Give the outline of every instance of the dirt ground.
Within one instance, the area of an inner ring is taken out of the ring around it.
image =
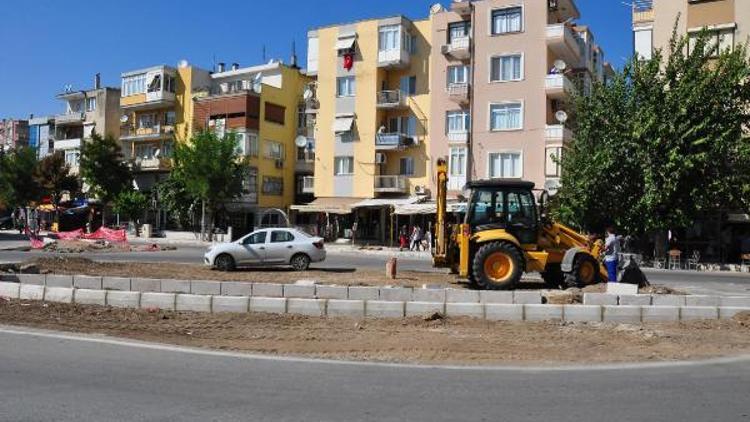
[[[253,353],[367,361],[458,364],[553,364],[688,360],[750,353],[750,313],[739,315],[733,320],[695,322],[675,324],[628,325],[569,323],[525,323],[491,322],[468,319],[438,319],[430,321],[420,318],[389,320],[359,320],[344,318],[319,318],[285,315],[249,314],[209,314],[143,311],[91,306],[57,304],[0,299],[0,324],[109,335],[170,344]]]

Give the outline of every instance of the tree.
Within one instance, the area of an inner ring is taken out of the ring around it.
[[[650,61],[632,60],[609,85],[594,85],[591,96],[575,98],[574,110],[575,140],[566,148],[562,161],[562,184],[559,196],[558,216],[564,221],[588,230],[600,230],[605,222],[613,223],[632,233],[660,232],[688,226],[705,211],[726,208],[748,209],[750,205],[750,144],[747,131],[750,126],[750,62],[745,46],[739,45],[731,51],[720,51],[708,45],[708,34],[704,32],[686,55],[688,40],[675,32],[667,52],[657,51]]]
[[[156,190],[159,201],[162,207],[167,210],[172,219],[181,227],[187,227],[192,225],[193,212],[191,211],[199,200],[188,192],[184,183],[181,179],[170,176],[156,186]]]
[[[57,218],[59,203],[64,192],[75,193],[79,188],[78,179],[70,173],[70,167],[65,161],[64,153],[61,151],[57,151],[52,154],[45,157],[37,163],[33,175],[35,182],[39,187],[41,194],[50,196],[52,204],[55,210],[55,218]]]
[[[10,206],[26,206],[32,201],[37,200],[39,191],[38,187],[33,176],[35,167],[37,163],[36,154],[33,149],[25,147],[18,147],[7,153],[0,154],[0,201]]]
[[[212,132],[205,131],[195,134],[189,142],[177,145],[174,152],[174,165],[172,177],[184,185],[186,193],[202,202],[204,207],[209,211],[210,219],[210,225],[212,229],[216,212],[224,203],[239,196],[242,191],[242,182],[246,172],[246,164],[241,160],[236,147],[236,139],[232,134],[220,138]],[[204,212],[201,219],[202,235],[205,235],[206,221]]]
[[[134,223],[137,237],[139,234],[139,230],[138,225],[140,218],[145,212],[148,207],[149,200],[145,195],[138,191],[131,189],[120,191],[114,202],[114,211],[122,215],[130,221]]]
[[[129,167],[124,158],[119,141],[110,136],[103,137],[92,132],[91,139],[83,143],[81,148],[80,173],[83,180],[89,187],[90,192],[99,198],[102,202],[103,208],[102,217],[103,223],[105,216],[104,208],[123,191],[131,188],[133,178]]]

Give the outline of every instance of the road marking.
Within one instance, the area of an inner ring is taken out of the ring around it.
[[[182,346],[171,345],[134,340],[121,339],[103,335],[70,333],[48,330],[0,325],[0,334],[4,334],[37,337],[71,341],[77,341],[118,346],[205,356],[270,361],[317,364],[416,369],[432,369],[474,371],[544,372],[593,371],[611,371],[645,369],[661,369],[729,364],[750,362],[750,355],[743,355],[694,361],[676,361],[637,363],[554,366],[472,366],[367,362],[326,359],[320,359],[286,356],[276,356],[248,353],[211,350]]]

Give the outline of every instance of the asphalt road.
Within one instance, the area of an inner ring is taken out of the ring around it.
[[[750,402],[746,399],[750,386],[750,359],[679,366],[667,366],[561,369],[465,369],[322,362],[306,360],[282,360],[145,345],[120,344],[99,337],[88,340],[53,333],[13,334],[0,326],[0,421],[262,421],[499,421],[559,421],[735,421],[750,420]]]

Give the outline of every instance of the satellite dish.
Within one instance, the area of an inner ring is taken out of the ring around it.
[[[557,121],[561,124],[564,124],[568,119],[568,115],[565,111],[561,110],[560,110],[555,113],[555,117]]]
[[[314,95],[311,89],[309,88],[308,88],[304,91],[303,96],[303,98],[306,100],[310,100],[313,96]]]
[[[550,180],[545,181],[544,185],[545,189],[548,193],[551,196],[555,196],[558,192],[560,187],[560,183],[558,179],[548,179]]]
[[[181,68],[187,68],[189,65],[188,61],[184,59],[183,59],[178,62],[178,67]]]
[[[299,148],[303,148],[307,146],[308,141],[306,137],[299,135],[295,140],[295,145]]]
[[[261,94],[262,90],[262,74],[258,73],[254,78],[252,82],[252,91],[258,94]]]
[[[567,65],[565,61],[560,59],[556,60],[555,60],[553,66],[554,64],[555,69],[556,69],[561,72],[565,71],[567,69]]]
[[[120,119],[121,123],[125,124],[126,123],[129,121],[129,116],[127,114],[123,114]]]
[[[442,4],[438,3],[434,4],[430,7],[430,13],[433,14],[439,13],[443,11],[444,10]]]

